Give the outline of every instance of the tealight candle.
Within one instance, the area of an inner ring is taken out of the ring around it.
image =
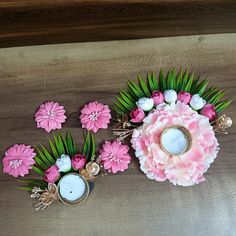
[[[74,204],[79,203],[86,199],[89,193],[89,186],[86,180],[80,175],[76,173],[70,173],[62,177],[58,184],[58,191],[60,200],[65,203],[70,204]]]
[[[189,132],[183,127],[181,126],[173,126],[163,130],[163,131],[160,138],[160,143],[163,150],[171,155],[178,155],[182,154],[188,150],[191,143],[190,136]]]

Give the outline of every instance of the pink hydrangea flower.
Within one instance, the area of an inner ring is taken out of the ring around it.
[[[49,183],[53,183],[57,181],[58,180],[60,176],[59,169],[57,166],[58,165],[53,165],[47,169],[44,174],[45,174],[44,176],[44,180]]]
[[[22,144],[14,144],[13,146],[8,149],[5,153],[5,155],[2,161],[3,165],[3,172],[18,178],[20,176],[22,177],[29,173],[29,170],[32,169],[32,165],[35,163],[34,158],[36,155],[33,148],[29,146]]]
[[[218,143],[213,128],[210,124],[208,118],[199,114],[191,109],[188,105],[180,102],[169,104],[159,106],[143,120],[143,125],[138,129],[134,130],[131,141],[132,145],[135,150],[135,154],[139,159],[141,170],[146,174],[148,178],[160,181],[168,180],[174,184],[185,186],[188,186],[199,183],[205,179],[203,175],[207,170],[216,157],[219,150]],[[167,127],[176,126],[183,126],[189,131],[192,140],[192,144],[187,152],[179,155],[170,155],[161,148],[160,143],[160,139],[162,130]]]
[[[85,105],[81,111],[80,119],[82,124],[82,127],[87,129],[88,130],[92,130],[95,134],[100,128],[105,129],[107,128],[111,118],[110,110],[108,106],[103,104],[96,101],[92,102],[91,102]]]
[[[100,151],[101,161],[102,161],[104,165],[104,169],[108,170],[108,172],[116,173],[119,171],[123,171],[128,168],[128,164],[129,164],[131,160],[131,156],[128,154],[129,148],[127,145],[122,145],[120,141],[113,141],[112,143],[107,141],[103,144],[103,148]]]
[[[41,104],[39,108],[35,114],[35,121],[37,122],[37,126],[38,128],[42,128],[46,130],[49,133],[51,130],[60,129],[62,128],[62,123],[64,123],[66,119],[64,107],[60,105],[56,102],[51,102],[53,101],[49,102],[46,102],[42,104]]]

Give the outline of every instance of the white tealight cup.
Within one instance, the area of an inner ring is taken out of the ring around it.
[[[83,202],[87,197],[89,193],[89,185],[87,181],[80,175],[76,173],[69,173],[61,178],[58,184],[58,192],[60,200],[64,203],[69,204],[77,204]]]
[[[185,153],[189,148],[191,144],[191,140],[190,135],[187,129],[181,126],[174,126],[166,128],[162,131],[162,133],[160,139],[160,144],[163,150],[169,154],[172,155],[179,155]]]

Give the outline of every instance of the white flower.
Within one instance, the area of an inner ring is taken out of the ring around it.
[[[71,160],[69,156],[64,154],[62,154],[60,158],[57,159],[56,164],[59,169],[60,172],[69,172],[71,169]]]
[[[172,103],[176,101],[177,99],[177,94],[175,90],[167,90],[165,91],[164,92],[164,98],[167,103]]]
[[[154,100],[152,98],[148,98],[144,97],[142,98],[140,98],[136,104],[138,107],[139,108],[143,110],[144,111],[149,111],[153,108],[154,104]]]
[[[199,110],[204,107],[204,106],[206,103],[206,101],[202,98],[201,98],[199,94],[194,94],[191,99],[190,102],[190,106],[195,110]]]

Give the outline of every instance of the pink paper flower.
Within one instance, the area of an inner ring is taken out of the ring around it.
[[[50,167],[45,171],[44,180],[45,181],[49,183],[53,183],[57,181],[58,180],[60,176],[59,169],[57,166],[58,165],[54,165]]]
[[[211,104],[206,104],[202,109],[200,112],[200,114],[205,116],[209,118],[210,122],[211,121],[215,120],[217,115],[216,113],[215,106]]]
[[[136,108],[130,112],[130,116],[131,120],[130,121],[134,123],[137,123],[142,122],[142,121],[145,116],[145,114],[143,110],[139,108]]]
[[[191,99],[191,94],[187,92],[183,91],[181,91],[178,93],[177,100],[179,101],[186,104],[190,104],[189,103]]]
[[[175,103],[162,105],[159,106],[143,120],[143,125],[138,129],[134,130],[131,141],[132,145],[135,150],[135,154],[139,159],[141,170],[146,174],[148,178],[158,181],[163,181],[168,179],[170,181],[174,184],[185,186],[196,184],[204,180],[203,175],[207,170],[216,157],[219,149],[218,144],[213,128],[210,124],[208,118],[199,114],[191,109],[188,105],[180,102]],[[160,143],[161,134],[164,128],[172,126],[182,126],[187,129],[191,136],[192,144],[187,152],[179,155],[170,155],[161,148]]]
[[[73,169],[78,170],[84,167],[87,161],[86,160],[86,156],[81,154],[75,154],[72,159],[72,165]]]
[[[33,148],[29,146],[27,146],[23,144],[14,144],[13,146],[8,149],[5,153],[5,155],[2,161],[3,165],[3,172],[18,178],[20,176],[22,177],[29,173],[29,169],[32,169],[32,165],[35,163],[34,158],[36,155]]]
[[[35,121],[37,122],[37,126],[38,128],[42,128],[46,130],[49,133],[51,130],[60,129],[62,128],[62,123],[64,123],[66,119],[64,107],[60,105],[56,102],[45,102],[45,103],[40,105],[40,107],[36,113],[35,114]]]
[[[128,154],[129,148],[127,145],[122,145],[120,141],[113,141],[112,143],[107,141],[103,144],[103,148],[100,151],[101,161],[102,161],[104,165],[104,169],[108,170],[108,172],[116,173],[119,171],[123,171],[128,168],[128,164],[130,163],[131,159],[130,155]]]
[[[158,105],[164,102],[164,95],[159,91],[153,91],[152,94],[151,98],[152,97],[154,101],[155,106],[156,105]]]
[[[89,102],[91,103],[85,105],[83,109],[82,108],[80,118],[82,125],[82,127],[87,129],[88,130],[92,130],[95,134],[100,128],[105,129],[107,128],[111,118],[110,110],[108,106],[103,104],[96,101],[92,102]]]

